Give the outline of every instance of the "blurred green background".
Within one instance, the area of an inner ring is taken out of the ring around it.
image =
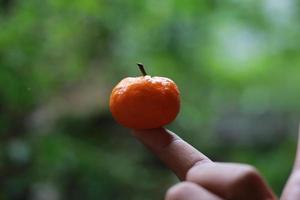
[[[296,146],[296,136],[300,110],[300,2],[296,0],[187,0],[142,1],[136,0],[43,0],[0,0],[0,199],[21,200],[25,199],[42,200],[76,199],[137,200],[162,199],[167,188],[178,181],[176,177],[130,135],[130,131],[117,124],[112,118],[108,108],[108,100],[112,87],[125,77],[141,75],[134,63],[141,62],[145,64],[150,75],[169,77],[177,83],[181,91],[182,105],[181,111],[175,122],[168,127],[214,160],[219,161],[248,163],[258,168],[275,191],[279,195],[292,167]]]

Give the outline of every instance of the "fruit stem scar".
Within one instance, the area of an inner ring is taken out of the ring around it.
[[[147,75],[147,74],[144,68],[144,65],[140,63],[137,63],[138,66],[140,70],[144,77],[145,76]]]

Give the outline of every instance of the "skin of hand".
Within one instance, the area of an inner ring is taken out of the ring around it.
[[[166,193],[165,200],[276,200],[278,199],[256,169],[250,165],[230,163],[222,163],[214,162],[170,131],[164,128],[145,130],[133,130],[133,135],[147,147],[151,151],[169,168],[177,175],[181,182],[171,187]],[[287,183],[282,195],[281,200],[300,200],[300,148],[299,146],[293,171]]]

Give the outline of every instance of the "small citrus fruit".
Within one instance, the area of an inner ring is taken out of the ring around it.
[[[180,108],[180,97],[178,88],[174,82],[171,79],[163,77],[152,77],[147,75],[142,64],[138,64],[143,75],[139,77],[127,77],[120,81],[113,89],[110,98],[110,109],[114,118],[123,126],[134,129],[145,129],[158,128],[168,124],[176,118]]]

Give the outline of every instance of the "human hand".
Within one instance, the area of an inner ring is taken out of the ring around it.
[[[166,194],[165,200],[276,200],[277,198],[256,169],[250,165],[227,163],[220,163],[214,162],[170,131],[163,128],[158,129],[144,130],[134,130],[133,135],[146,146],[168,167],[173,171],[182,182],[170,188]],[[300,152],[296,157],[295,167],[284,190],[281,200],[300,200]]]

